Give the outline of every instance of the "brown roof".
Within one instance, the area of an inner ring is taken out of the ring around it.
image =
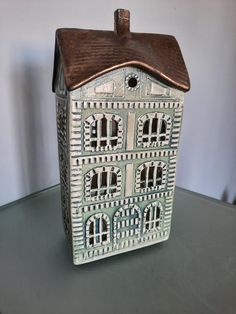
[[[58,63],[58,58],[60,54],[62,62],[66,86],[68,90],[73,90],[81,86],[95,78],[114,69],[129,65],[135,66],[144,70],[165,83],[183,91],[188,91],[190,88],[190,83],[188,73],[178,44],[175,37],[167,35],[140,33],[134,33],[129,31],[129,11],[123,10],[117,10],[115,13],[115,31],[108,31],[88,30],[69,28],[64,28],[56,30],[55,56],[54,63],[53,86],[54,91],[55,76]]]

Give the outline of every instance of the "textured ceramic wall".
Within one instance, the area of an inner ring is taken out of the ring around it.
[[[56,84],[56,94],[60,167],[62,191],[62,208],[65,231],[72,243],[73,262],[77,265],[167,240],[169,236],[172,213],[176,166],[176,156],[179,144],[183,107],[184,93],[162,84],[153,77],[134,67],[127,66],[107,73],[79,88],[65,95],[63,88],[64,84]],[[130,76],[137,79],[136,86],[130,87],[129,82]],[[144,125],[149,126],[146,131]],[[63,82],[61,77],[58,82]],[[147,216],[150,207],[151,211]]]
[[[235,0],[195,1],[182,0],[170,1],[116,1],[112,0],[91,1],[71,0],[71,2],[50,0],[46,1],[26,0],[16,1],[9,0],[0,2],[0,63],[1,73],[0,77],[1,95],[0,138],[1,161],[0,166],[0,204],[4,204],[59,182],[56,130],[55,100],[51,90],[51,82],[55,29],[64,26],[98,29],[113,29],[113,11],[120,6],[131,10],[132,22],[132,31],[163,33],[175,35],[179,42],[190,74],[192,89],[186,96],[184,118],[177,171],[177,185],[204,194],[232,202],[236,195],[236,143],[235,139],[236,129],[236,110],[234,93],[236,77],[236,44],[235,40],[236,24],[235,16],[236,4]]]

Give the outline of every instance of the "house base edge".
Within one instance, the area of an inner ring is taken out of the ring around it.
[[[108,252],[102,255],[92,256],[94,257],[89,257],[85,259],[81,256],[82,257],[77,257],[73,259],[73,264],[76,266],[93,262],[109,257],[128,252],[139,249],[149,246],[154,245],[158,243],[166,241],[169,239],[170,233],[168,233],[165,237],[146,242],[140,243],[136,245],[131,247],[114,250],[110,252]]]

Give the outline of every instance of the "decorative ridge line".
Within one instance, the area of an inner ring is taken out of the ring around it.
[[[104,202],[92,205],[82,205],[81,208],[82,212],[88,212],[94,210],[104,209],[106,208],[124,205],[131,204],[138,202],[149,200],[151,200],[163,197],[171,197],[173,196],[173,192],[172,190],[170,191],[162,192],[150,194],[143,195],[131,197],[123,199],[112,201]],[[167,206],[166,206],[167,208],[169,207]],[[78,211],[78,210],[79,209],[75,210]]]
[[[98,163],[103,163],[115,161],[123,161],[127,160],[144,159],[160,157],[175,157],[177,153],[177,149],[170,149],[168,150],[162,150],[144,151],[136,152],[118,153],[118,152],[114,154],[99,155],[79,156],[71,156],[72,160],[72,165],[78,166],[78,164],[85,165],[83,164],[95,163],[100,162]]]
[[[181,101],[177,101],[164,99],[160,101],[127,101],[123,100],[119,101],[101,101],[99,100],[95,101],[72,99],[73,105],[72,113],[75,113],[77,109],[152,109],[156,108],[163,109],[182,109],[182,106],[183,102]]]

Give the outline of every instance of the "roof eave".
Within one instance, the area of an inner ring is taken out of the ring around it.
[[[180,84],[167,76],[162,72],[145,63],[138,61],[133,60],[135,61],[130,61],[118,64],[114,66],[107,68],[102,71],[100,71],[93,75],[85,79],[84,79],[77,83],[71,82],[67,77],[66,75],[65,80],[65,84],[69,92],[79,88],[93,80],[107,73],[120,68],[127,66],[135,66],[143,70],[152,75],[157,79],[169,86],[175,88],[184,92],[186,92],[190,90],[190,85],[189,76],[186,84]]]

